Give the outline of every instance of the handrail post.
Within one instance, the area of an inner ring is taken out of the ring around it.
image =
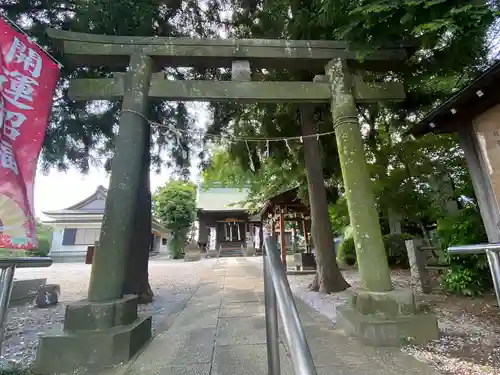
[[[0,258],[0,267],[1,271],[0,276],[0,356],[2,353],[2,347],[3,345],[5,328],[4,327],[7,317],[10,300],[13,287],[14,276],[16,268],[50,267],[53,262],[51,258],[45,257],[7,257],[5,258]]]
[[[468,245],[452,246],[447,249],[449,253],[454,255],[467,254],[479,254],[486,253],[490,270],[490,274],[491,273],[497,300],[497,304],[500,308],[500,243],[490,243],[486,244]]]
[[[278,319],[277,302],[275,292],[273,286],[268,263],[266,258],[269,249],[266,249],[263,257],[264,283],[265,312],[267,347],[268,369],[268,375],[280,375],[279,337],[278,326]]]
[[[4,338],[5,329],[4,325],[6,321],[10,299],[12,291],[15,269],[16,266],[14,264],[6,268],[2,268],[0,275],[0,355],[2,354],[3,350],[2,350]]]
[[[272,286],[281,318],[283,323],[285,334],[291,354],[291,358],[295,373],[299,375],[317,375],[312,357],[303,328],[301,324],[296,304],[282,263],[280,259],[277,246],[275,240],[268,236],[265,240],[266,257],[264,255],[264,262],[267,267],[265,271],[272,282]]]
[[[487,257],[493,282],[498,305],[500,306],[500,261],[498,252],[495,252],[489,249],[485,251]]]

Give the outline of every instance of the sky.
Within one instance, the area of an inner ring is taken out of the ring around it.
[[[109,176],[104,170],[104,168],[91,168],[88,174],[84,175],[74,168],[66,172],[60,172],[56,170],[51,171],[48,175],[43,175],[40,171],[37,175],[35,183],[35,215],[43,220],[48,218],[41,212],[62,209],[75,204],[93,194],[99,185],[101,185],[108,189],[109,181]],[[165,184],[169,177],[168,171],[163,171],[159,174],[151,173],[151,186],[153,192],[159,186]]]
[[[35,181],[34,196],[35,216],[43,220],[48,218],[42,212],[63,209],[75,204],[93,194],[99,185],[103,186],[107,189],[109,185],[109,175],[104,169],[104,167],[91,167],[87,174],[83,174],[78,170],[74,168],[70,169],[66,172],[61,172],[55,169],[50,170],[48,174],[43,174],[39,169]],[[209,113],[206,105],[202,103],[188,103],[188,111],[195,117],[195,128],[205,128],[209,120]],[[153,192],[160,186],[165,184],[170,179],[170,173],[165,166],[159,173],[151,172],[151,191]],[[191,175],[191,180],[196,181],[199,175],[197,167],[199,160],[195,157],[198,152],[193,152],[192,156]]]
[[[67,172],[60,172],[56,170],[52,170],[47,176],[39,172],[36,179],[34,196],[35,194],[35,215],[43,220],[45,217],[41,211],[46,211],[62,209],[72,205],[84,199],[93,193],[100,184],[108,189],[109,181],[109,176],[102,168],[92,167],[87,175],[82,175],[77,169],[72,169]],[[209,115],[206,106],[201,103],[190,103],[191,114],[195,114],[196,123],[196,127],[203,128],[207,125]],[[498,36],[500,32],[500,20],[492,29],[490,36],[491,42],[490,57],[494,60],[498,58],[500,54],[500,43],[498,43]],[[151,173],[151,187],[153,192],[159,186],[165,184],[169,178],[169,172],[164,168],[160,174]],[[191,168],[192,179],[196,180],[198,173],[196,166],[199,161],[193,158],[193,164]]]

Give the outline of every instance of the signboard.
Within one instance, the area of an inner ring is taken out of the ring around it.
[[[254,228],[254,232],[255,248],[260,248],[260,228],[259,228],[255,226]]]
[[[214,227],[210,227],[209,240],[209,249],[212,250],[216,250],[216,228]]]
[[[0,248],[21,249],[32,249],[37,247],[36,226],[34,215],[34,182],[38,159],[51,110],[53,93],[59,76],[59,67],[41,48],[28,40],[27,36],[17,32],[4,20],[0,18],[0,170]]]

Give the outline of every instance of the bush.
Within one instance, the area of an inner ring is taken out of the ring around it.
[[[182,229],[173,232],[171,237],[168,243],[170,255],[171,255],[173,259],[179,259],[183,258],[184,254],[184,249],[187,243],[188,229]]]
[[[441,283],[444,289],[450,293],[468,296],[477,296],[482,294],[492,286],[491,276],[486,256],[484,254],[470,255],[457,255],[451,256],[447,255],[450,267],[442,278]],[[458,216],[443,218],[438,221],[437,232],[441,247],[446,250],[449,246],[458,245],[475,244],[487,242],[487,238],[480,214],[475,207],[470,206],[461,210]]]
[[[38,248],[27,252],[27,255],[30,256],[45,257],[49,255],[50,249],[51,244],[49,240],[44,238],[39,238],[38,244]]]
[[[383,237],[386,252],[388,260],[389,266],[394,267],[409,267],[408,259],[405,242],[407,240],[413,238],[413,236],[408,234],[388,234]],[[349,265],[354,265],[356,262],[356,256],[354,240],[352,236],[351,237],[345,238],[339,248],[339,252],[337,258],[339,263]]]
[[[338,250],[337,259],[338,263],[347,265],[351,266],[356,263],[356,256],[354,240],[352,236],[344,239],[340,245]]]
[[[27,368],[18,367],[18,365],[16,365],[9,363],[5,363],[7,364],[2,364],[0,368],[0,375],[34,375],[34,374],[31,369]]]
[[[487,283],[484,283],[484,278],[478,270],[471,269],[466,266],[460,266],[454,265],[449,269],[448,269],[441,280],[441,284],[446,291],[450,293],[472,297],[474,296],[481,295],[487,287]]]
[[[386,251],[389,267],[409,268],[409,263],[407,251],[405,241],[414,238],[409,234],[403,233],[401,234],[388,234],[383,236],[384,246]]]

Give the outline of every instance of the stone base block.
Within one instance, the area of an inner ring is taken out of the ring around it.
[[[40,336],[36,359],[34,372],[41,375],[73,373],[97,373],[111,366],[126,362],[132,358],[151,338],[151,317],[138,319],[131,324],[120,326],[105,330],[73,331],[57,331],[44,333]]]
[[[349,336],[353,336],[359,339],[366,344],[374,346],[398,346],[409,343],[418,344],[423,344],[432,340],[438,339],[439,335],[438,325],[436,316],[425,313],[420,313],[409,315],[391,316],[393,317],[374,315],[365,315],[350,307],[337,308],[338,317],[337,324],[338,328],[342,330]]]
[[[71,331],[104,330],[119,326],[132,324],[137,318],[137,310],[138,300],[136,295],[129,295],[117,300],[106,302],[91,302],[84,300],[70,304],[66,307],[66,311],[64,325],[64,330]]]
[[[403,288],[399,288],[385,292],[374,292],[361,289],[354,290],[351,302],[351,307],[364,315],[372,314],[373,315],[393,316],[414,314],[417,312],[414,295],[411,289]]]

